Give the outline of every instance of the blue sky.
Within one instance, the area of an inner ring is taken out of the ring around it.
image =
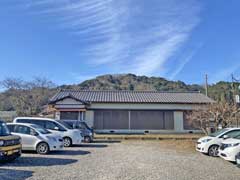
[[[67,84],[78,83],[84,80],[103,74],[109,74],[134,73],[140,75],[159,76],[174,80],[181,80],[187,83],[203,83],[206,72],[211,83],[223,80],[230,80],[231,73],[240,78],[240,38],[239,34],[240,30],[240,1],[236,0],[198,0],[114,0],[0,0],[0,6],[0,80],[9,77],[19,77],[28,80],[35,76],[47,77],[58,84]]]

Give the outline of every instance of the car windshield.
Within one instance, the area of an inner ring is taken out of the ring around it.
[[[88,129],[88,128],[85,122],[81,122],[80,125],[84,128]]]
[[[10,133],[9,129],[8,129],[6,124],[4,123],[0,123],[0,136],[6,136],[10,135]]]
[[[71,121],[69,122],[65,122],[67,123],[73,127],[75,129],[80,129],[78,128],[83,129],[89,129],[85,122],[75,121]]]
[[[65,122],[63,121],[56,121],[59,123],[65,127],[65,128],[69,129],[73,129],[73,127]]]
[[[240,139],[240,135],[236,135],[238,136],[232,137],[235,139]]]
[[[214,137],[216,137],[225,132],[229,130],[227,129],[222,129],[213,133],[209,134],[209,136]]]
[[[45,129],[40,126],[36,125],[31,125],[31,127],[32,127],[38,131],[39,133],[44,134],[50,134],[51,132],[46,129]]]

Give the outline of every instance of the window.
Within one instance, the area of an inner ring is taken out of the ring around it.
[[[229,132],[228,132],[221,136],[221,138],[225,135],[226,135],[230,138],[236,137],[236,136],[240,135],[240,130],[233,130]]]
[[[85,119],[86,114],[85,111],[80,111],[79,114],[80,115],[79,120],[84,121]]]
[[[33,120],[32,119],[31,124],[34,124],[40,126],[44,128],[45,124],[45,121],[41,120]]]
[[[36,129],[36,130],[42,134],[49,134],[52,132],[50,132],[44,128],[40,127],[42,126],[34,125],[34,124],[30,126]]]
[[[16,125],[7,125],[8,128],[10,132],[14,132],[15,126]]]
[[[40,125],[38,126],[44,127],[44,121],[40,120],[30,119],[17,119],[17,122],[20,123],[26,123]]]
[[[31,123],[33,122],[29,119],[17,119],[17,122],[20,123]]]
[[[85,122],[81,122],[77,121],[73,124],[74,128],[79,129],[85,130],[83,129],[88,129]]]
[[[0,136],[6,136],[10,134],[9,128],[8,130],[6,123],[5,125],[5,123],[1,123],[0,121]]]
[[[227,131],[227,129],[224,129],[217,131],[213,133],[209,134],[209,136],[214,137],[216,137],[223,133]]]
[[[29,127],[21,125],[17,125],[15,129],[15,132],[18,133],[22,134],[26,134],[30,135],[31,133],[30,134],[31,131]]]
[[[86,124],[84,122],[80,122],[82,123],[79,123],[79,128],[82,129],[87,129]]]
[[[73,127],[64,121],[56,121],[59,123],[65,127],[65,128],[69,129],[73,129]]]
[[[79,112],[78,111],[68,112],[62,112],[64,111],[60,112],[60,120],[78,120],[79,116]]]
[[[53,130],[57,130],[58,129],[60,131],[65,131],[65,129],[63,127],[56,123],[51,121],[46,121],[45,128],[48,129]]]

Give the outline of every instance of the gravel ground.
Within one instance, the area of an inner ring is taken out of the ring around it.
[[[196,152],[191,149],[181,148],[181,143],[166,143],[158,141],[126,141],[122,142],[116,142],[112,143],[100,142],[92,144],[88,144],[77,147],[68,148],[62,152],[55,152],[45,156],[32,153],[23,154],[21,158],[12,163],[6,164],[0,166],[0,180],[22,180],[26,179],[31,180],[78,180],[82,179],[99,180],[180,180],[216,180],[235,180],[240,178],[240,168],[238,168],[233,164],[225,161],[219,158],[211,158]]]

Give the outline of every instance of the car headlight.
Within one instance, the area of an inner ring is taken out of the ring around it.
[[[4,151],[0,151],[0,156],[4,156],[5,152],[4,154]]]
[[[210,141],[212,139],[206,139],[202,140],[202,143],[206,143]]]
[[[2,140],[0,140],[0,146],[3,146],[4,145],[4,141]]]

